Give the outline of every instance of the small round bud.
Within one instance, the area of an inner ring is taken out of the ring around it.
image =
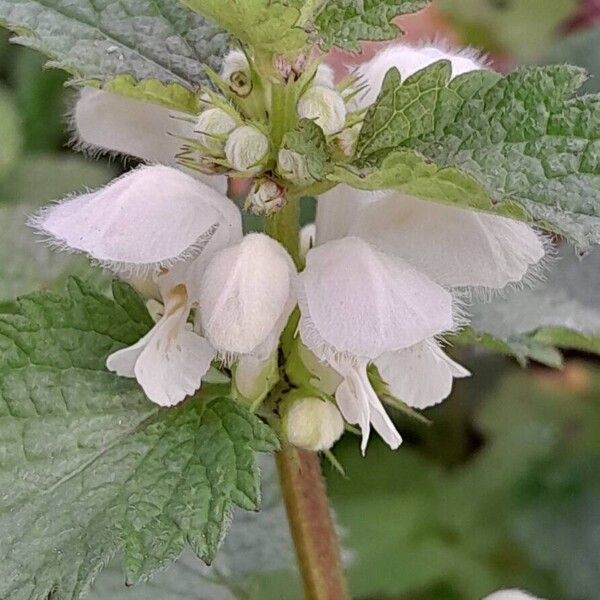
[[[222,156],[225,143],[226,136],[236,128],[237,124],[233,117],[223,110],[219,108],[209,108],[201,113],[196,123],[195,130],[199,135],[200,142],[212,156]]]
[[[276,212],[285,206],[286,202],[285,190],[273,181],[268,179],[254,181],[254,185],[246,200],[245,209],[257,215],[269,215]]]
[[[241,97],[245,97],[249,95],[252,90],[252,76],[249,63],[245,54],[239,50],[233,50],[225,57],[221,72],[221,77],[228,85],[233,92]]]
[[[236,128],[230,135],[225,145],[225,154],[229,162],[233,169],[243,172],[250,171],[256,172],[260,171],[261,163],[267,156],[269,148],[269,142],[267,137],[258,129],[249,125]]]
[[[333,402],[314,397],[294,398],[284,400],[281,410],[284,433],[291,444],[300,448],[313,451],[329,450],[342,435],[344,431],[344,421],[337,407]]]
[[[306,157],[299,153],[288,149],[282,148],[278,154],[278,172],[285,178],[299,185],[307,184],[313,181],[309,171]]]
[[[300,99],[298,105],[298,113],[301,118],[307,118],[313,120],[321,127],[325,134],[330,135],[340,131],[344,126],[347,113],[345,103],[342,97],[336,90],[320,85],[316,85],[307,90]]]

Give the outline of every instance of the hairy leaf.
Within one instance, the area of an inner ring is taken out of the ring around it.
[[[320,180],[324,179],[330,169],[329,160],[329,154],[324,133],[320,127],[310,119],[301,119],[295,129],[286,133],[283,142],[283,147],[299,154],[305,157],[309,174],[315,180]]]
[[[356,52],[360,51],[360,42],[364,40],[380,41],[391,40],[399,36],[403,32],[391,21],[397,16],[418,11],[426,6],[430,0],[327,0],[316,16],[315,24],[322,38],[323,44],[327,47],[336,46],[346,50]]]
[[[296,26],[301,16],[298,2],[277,0],[182,0],[186,5],[210,19],[244,43],[250,45],[256,50],[269,53],[286,53],[303,48],[307,43],[307,35],[303,28]]]
[[[387,154],[402,147],[415,149],[441,168],[453,167],[476,179],[487,192],[494,210],[519,218],[532,218],[546,228],[564,235],[582,249],[600,241],[600,96],[571,97],[587,77],[581,69],[569,66],[535,67],[519,70],[505,77],[487,72],[467,73],[448,82],[443,61],[433,65],[401,83],[395,70],[390,71],[384,82],[380,96],[369,112],[358,142],[357,163],[361,166],[379,164]],[[407,117],[405,113],[415,105],[417,112]]]
[[[106,355],[137,340],[153,325],[142,301],[124,284],[113,285],[114,301],[98,294],[76,280],[71,280],[64,296],[36,292],[20,300],[17,314],[0,316],[0,482],[4,491],[0,503],[1,554],[0,575],[0,596],[17,600],[53,596],[62,599],[80,598],[103,565],[118,550],[122,550],[128,581],[142,579],[177,558],[187,544],[205,561],[212,560],[228,525],[232,505],[257,510],[260,497],[254,452],[273,450],[278,441],[270,429],[242,407],[222,397],[210,400],[197,396],[172,409],[161,409],[147,400],[134,380],[120,378],[104,369]]]
[[[49,65],[69,71],[76,82],[94,80],[104,82],[122,74],[131,75],[135,80],[156,79],[165,83],[175,82],[187,87],[193,87],[205,82],[204,64],[216,69],[227,46],[227,37],[199,16],[192,13],[173,0],[121,0],[117,2],[106,2],[99,0],[0,0],[0,23],[15,32],[14,41],[41,51],[50,57]]]
[[[254,593],[257,589],[254,584],[260,582],[260,592],[264,592],[264,584],[267,577],[272,577],[274,572],[285,572],[288,578],[293,578],[294,561],[289,530],[278,486],[276,469],[272,457],[260,456],[258,461],[261,471],[262,504],[260,512],[256,513],[234,509],[231,528],[213,564],[207,567],[190,552],[185,552],[180,559],[164,572],[157,573],[150,581],[130,589],[125,587],[125,577],[116,559],[97,578],[89,600],[162,600],[176,598],[195,600],[233,600],[240,596],[235,592],[243,592],[256,599],[265,597]]]

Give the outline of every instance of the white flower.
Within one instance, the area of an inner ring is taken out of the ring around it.
[[[515,589],[508,589],[496,592],[490,595],[482,600],[542,600],[522,591]]]
[[[71,251],[81,252],[124,278],[154,282],[164,305],[163,314],[150,332],[131,347],[119,350],[108,357],[107,367],[123,376],[136,378],[150,400],[164,406],[174,405],[199,388],[202,377],[208,370],[216,352],[206,339],[193,332],[188,324],[191,308],[198,303],[200,276],[212,254],[242,237],[240,212],[232,202],[208,186],[173,168],[161,166],[142,167],[130,172],[98,191],[71,198],[43,209],[33,221],[33,225],[56,244]]]
[[[271,356],[266,359],[259,359],[252,355],[242,355],[232,369],[232,376],[235,392],[235,397],[244,403],[252,407],[260,404],[277,381],[279,376],[278,361],[278,353],[274,351]]]
[[[358,67],[355,72],[358,81],[363,85],[367,86],[364,94],[360,94],[355,108],[363,108],[373,103],[377,97],[385,76],[391,67],[396,67],[399,71],[403,80],[415,73],[440,60],[450,60],[452,67],[452,73],[453,77],[469,72],[486,68],[485,62],[481,58],[479,54],[471,50],[450,51],[447,47],[437,48],[433,46],[411,47],[407,45],[399,44],[390,47],[378,53],[369,61]]]
[[[231,133],[225,145],[225,154],[232,168],[238,171],[245,172],[258,172],[260,169],[260,164],[267,156],[269,149],[269,140],[261,131],[250,125],[246,125],[237,128]]]
[[[347,112],[345,103],[341,95],[335,90],[322,85],[316,85],[309,88],[301,97],[298,103],[298,115],[302,118],[314,120],[316,124],[320,126],[326,135],[330,135],[342,130],[345,124]]]
[[[222,156],[223,154],[227,134],[228,134],[236,128],[237,124],[234,118],[228,113],[222,109],[218,108],[209,108],[201,113],[196,123],[195,132],[199,134],[199,142],[214,156]]]
[[[199,306],[203,333],[226,361],[231,362],[241,356],[250,355],[265,361],[277,348],[280,335],[296,303],[294,289],[296,270],[291,258],[280,244],[264,234],[248,234],[239,243],[217,252],[202,275]]]
[[[231,50],[224,59],[220,74],[222,79],[225,81],[233,92],[242,97],[248,96],[252,89],[252,78],[250,66],[246,55],[240,50]]]
[[[283,429],[287,439],[292,445],[311,451],[321,451],[330,449],[344,432],[344,421],[334,403],[317,397],[302,397],[298,398],[289,398],[284,401],[281,408]]]
[[[156,163],[180,168],[224,194],[227,188],[227,178],[223,176],[209,176],[181,167],[176,160],[183,143],[182,139],[194,137],[195,119],[187,114],[168,109],[162,106],[137,100],[95,88],[83,88],[73,111],[73,124],[79,147],[99,152],[120,153],[138,158],[152,164]]]

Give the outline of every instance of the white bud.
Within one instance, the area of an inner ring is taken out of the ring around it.
[[[285,191],[273,181],[268,179],[264,179],[255,181],[254,185],[246,200],[245,209],[257,215],[270,215],[284,207],[286,201]]]
[[[307,118],[315,121],[323,130],[325,134],[330,135],[339,131],[344,127],[347,112],[345,103],[342,97],[336,90],[320,85],[316,85],[307,90],[300,99],[298,105],[298,113],[301,118]]]
[[[302,184],[310,183],[313,179],[309,173],[307,161],[306,157],[299,153],[288,149],[282,148],[278,154],[278,171],[283,177],[295,183]]]
[[[278,369],[277,352],[274,352],[270,357],[265,360],[261,360],[252,356],[242,356],[233,369],[233,374],[234,392],[236,399],[240,400],[245,404],[253,406],[262,402],[278,379]]]
[[[337,407],[333,402],[314,397],[305,397],[303,398],[289,398],[284,401],[281,409],[285,435],[291,444],[300,448],[313,451],[329,450],[342,435],[344,431],[344,421]]]
[[[311,223],[306,225],[300,230],[299,237],[299,243],[300,255],[305,258],[308,251],[316,245],[316,227],[315,223]]]
[[[229,162],[234,169],[242,172],[251,171],[260,172],[260,163],[266,158],[269,148],[269,142],[267,137],[258,129],[249,125],[236,128],[230,135],[225,145],[225,154]]]
[[[196,123],[195,130],[199,135],[199,142],[214,156],[222,156],[227,134],[228,134],[236,128],[237,124],[234,118],[225,111],[219,108],[209,108],[201,113]]]
[[[218,252],[209,263],[201,278],[199,309],[201,319],[202,331],[224,359],[229,360],[245,354],[251,354],[264,361],[277,347],[280,334],[296,302],[293,286],[296,275],[296,269],[288,253],[278,242],[263,234],[248,234],[238,243]]]
[[[233,92],[242,97],[248,96],[252,89],[252,77],[249,63],[245,54],[239,50],[233,50],[225,57],[221,72],[221,77],[228,85]]]

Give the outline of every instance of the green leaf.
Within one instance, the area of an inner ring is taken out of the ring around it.
[[[12,96],[5,88],[0,87],[0,180],[4,178],[15,165],[19,156],[22,144],[21,125],[21,119],[18,113],[16,105]]]
[[[135,80],[156,79],[165,83],[175,82],[189,88],[205,83],[204,65],[218,69],[222,55],[227,47],[227,38],[201,17],[192,13],[173,0],[122,0],[118,3],[92,2],[85,0],[0,0],[0,23],[16,33],[13,41],[40,51],[50,57],[49,65],[69,71],[75,82],[94,80],[105,82],[123,74],[131,75]]]
[[[190,552],[185,552],[169,569],[155,574],[149,581],[128,589],[124,586],[125,576],[117,560],[113,560],[97,579],[90,595],[90,600],[162,600],[173,598],[196,600],[234,600],[239,597],[264,598],[260,593],[264,591],[265,580],[272,577],[275,572],[285,573],[290,584],[295,564],[289,531],[277,481],[277,474],[273,460],[269,457],[259,457],[258,461],[261,471],[262,504],[260,512],[250,512],[234,509],[232,526],[214,562],[207,567]]]
[[[330,159],[325,136],[321,128],[313,121],[309,119],[301,119],[295,129],[286,133],[284,137],[282,146],[305,157],[309,174],[314,180],[319,181],[324,179],[330,170],[329,159]]]
[[[184,4],[207,17],[241,41],[260,52],[273,53],[288,53],[301,49],[308,44],[307,34],[302,27],[296,26],[301,16],[298,3],[278,0],[182,0]]]
[[[196,116],[199,112],[199,100],[197,94],[177,83],[163,83],[157,79],[145,79],[137,82],[131,75],[120,75],[99,86],[104,90],[137,100],[159,104],[168,108],[191,114]],[[87,82],[91,86],[96,86],[98,82],[93,81]]]
[[[487,191],[494,211],[517,218],[534,219],[542,226],[567,237],[583,250],[600,241],[600,96],[571,97],[587,78],[581,69],[569,66],[535,67],[519,70],[505,77],[485,72],[466,73],[447,83],[443,75],[445,68],[443,62],[431,66],[402,83],[393,70],[387,77],[378,100],[368,113],[358,145],[357,163],[361,166],[379,164],[387,154],[402,147],[414,149],[441,168],[453,167],[476,179]],[[412,108],[416,102],[417,108],[411,119],[407,119],[405,104]],[[406,85],[408,96],[401,91]],[[429,88],[424,85],[434,80]]]
[[[355,188],[366,190],[395,189],[412,196],[417,196],[438,202],[490,211],[492,207],[485,189],[475,179],[452,167],[440,168],[430,162],[417,152],[410,150],[401,150],[388,155],[377,168],[356,169],[351,167],[337,167],[329,179],[339,183],[345,183]]]
[[[260,499],[255,451],[271,451],[278,445],[274,432],[246,410],[225,398],[208,400],[199,395],[174,408],[162,409],[148,401],[134,380],[120,378],[104,369],[107,354],[134,343],[153,325],[141,299],[126,284],[116,283],[113,288],[114,300],[102,296],[77,280],[71,280],[64,296],[36,292],[20,300],[18,313],[0,316],[0,481],[4,492],[0,501],[1,554],[4,558],[0,567],[0,596],[16,600],[54,596],[63,599],[81,598],[100,569],[117,549],[123,551],[128,581],[142,579],[176,559],[187,544],[205,561],[212,560],[229,523],[232,505],[257,510]]]
[[[487,52],[507,54],[521,62],[530,62],[540,57],[559,34],[561,25],[578,10],[579,5],[578,0],[536,0],[516,1],[482,0],[441,0],[438,5],[446,14],[458,32],[463,43]]]
[[[360,42],[364,40],[378,41],[391,40],[399,36],[403,32],[391,21],[396,17],[404,14],[417,12],[426,6],[430,0],[326,0],[325,4],[318,13],[315,20],[315,24],[322,37],[324,47],[336,46],[348,51],[357,52],[361,50]]]
[[[472,317],[471,326],[477,336],[490,336],[509,346],[522,361],[531,358],[540,361],[536,353],[551,352],[554,347],[580,350],[600,354],[600,306],[597,295],[600,288],[600,252],[596,251],[584,258],[577,257],[571,248],[566,247],[561,250],[558,261],[549,268],[547,279],[537,283],[532,289],[512,290],[504,297],[499,297],[490,302],[475,302],[471,308]],[[541,360],[547,364],[549,360]]]

